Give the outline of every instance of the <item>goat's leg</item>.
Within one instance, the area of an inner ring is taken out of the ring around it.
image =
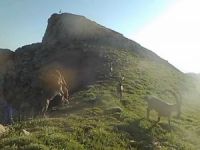
[[[64,97],[66,96],[62,96],[62,106],[64,106],[64,104],[67,104],[65,103],[69,104],[69,102],[67,98]]]
[[[147,110],[147,119],[149,120],[150,109],[148,107]]]
[[[160,115],[158,115],[158,118],[156,123],[158,123],[160,120]]]
[[[122,93],[121,89],[119,93],[120,95],[120,100],[122,100]]]
[[[69,104],[69,99],[67,97],[66,100],[67,104]]]
[[[46,113],[48,109],[50,101],[51,100],[47,99],[45,105],[42,110],[43,116],[46,117]]]
[[[168,123],[170,127],[171,125],[170,115],[168,118]]]

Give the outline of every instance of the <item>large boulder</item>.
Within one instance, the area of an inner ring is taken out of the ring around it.
[[[54,14],[50,17],[48,21],[48,25],[42,41],[43,44],[50,45],[54,45],[57,43],[61,44],[62,43],[70,42],[75,41],[82,41],[86,42],[90,41],[97,42],[105,42],[109,40],[122,40],[124,39],[123,35],[112,30],[106,28],[82,16],[68,13],[64,13],[62,14]]]

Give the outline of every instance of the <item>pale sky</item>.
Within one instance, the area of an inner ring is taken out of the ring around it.
[[[200,73],[200,0],[178,0],[175,4],[171,5],[167,10],[155,19],[142,28],[137,32],[129,34],[129,38],[130,38],[136,41],[145,47],[153,51],[163,58],[167,60],[174,65],[179,69],[184,72],[191,72]]]
[[[67,12],[82,15],[102,25],[121,33],[125,36],[139,43],[143,46],[153,51],[163,58],[167,60],[181,71],[186,72],[191,72],[200,73],[200,45],[199,41],[200,37],[200,0],[57,0],[0,0],[0,48],[8,48],[14,51],[19,47],[36,42],[41,42],[43,36],[47,25],[48,18],[54,13],[58,13],[60,9],[64,12]]]

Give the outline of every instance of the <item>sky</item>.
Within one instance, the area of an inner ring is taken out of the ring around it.
[[[200,64],[200,52],[198,53],[200,47],[198,41],[200,34],[200,17],[197,15],[200,14],[200,8],[198,11],[199,0],[56,0],[0,0],[0,48],[8,48],[14,51],[19,47],[32,43],[41,42],[43,36],[47,25],[48,18],[54,13],[58,13],[59,11],[72,13],[82,15],[96,22],[123,34],[125,36],[139,43],[143,46],[153,51],[163,58],[167,60],[183,72],[191,72],[200,73],[200,67],[197,66]]]
[[[148,23],[141,29],[129,34],[129,38],[133,39],[156,53],[163,58],[167,60],[174,65],[179,69],[184,72],[191,72],[200,73],[200,8],[199,10],[200,4],[200,0],[179,0],[169,7],[165,12],[158,16]]]

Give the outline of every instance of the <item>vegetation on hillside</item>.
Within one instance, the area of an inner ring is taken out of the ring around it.
[[[104,48],[106,55],[113,64],[113,72],[101,80],[101,78],[95,82],[74,93],[71,97],[70,104],[59,108],[54,112],[49,112],[49,118],[42,118],[38,117],[32,120],[28,120],[17,123],[9,127],[9,131],[0,137],[0,149],[7,150],[23,149],[25,150],[68,149],[72,150],[83,149],[111,149],[115,150],[140,149],[181,149],[185,150],[192,149],[199,149],[200,145],[199,141],[200,135],[198,108],[200,104],[198,101],[198,89],[194,85],[194,81],[183,74],[165,61],[146,57],[137,57],[132,51],[126,50],[114,50],[110,48]],[[175,103],[175,97],[164,90],[172,90],[181,95],[182,103],[183,103],[181,119],[172,118],[171,128],[168,124],[166,118],[162,118],[160,123],[156,124],[157,114],[153,111],[150,116],[151,121],[146,119],[146,109],[147,105],[144,100],[144,95],[154,95],[163,99],[171,103]],[[121,101],[117,92],[118,81],[121,76],[126,77],[123,83],[124,91]],[[23,129],[31,133],[27,136],[23,131]]]

